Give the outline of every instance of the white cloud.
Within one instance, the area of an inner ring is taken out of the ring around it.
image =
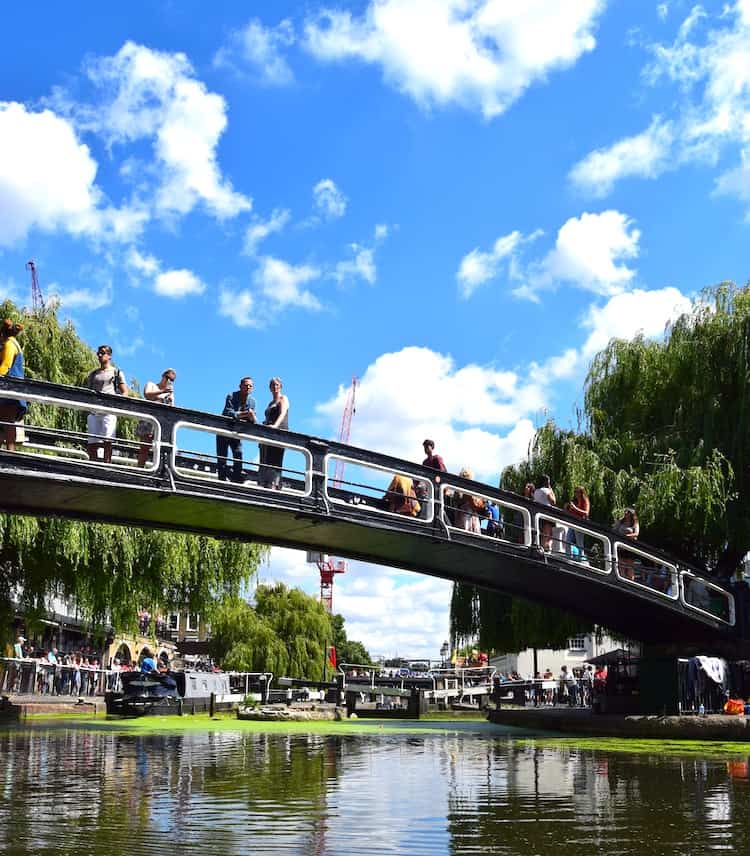
[[[38,228],[50,232],[61,230],[75,235],[100,233],[105,226],[102,220],[102,194],[95,182],[98,167],[87,146],[79,141],[71,123],[49,110],[33,112],[16,102],[0,102],[0,246],[11,246],[24,239],[31,229]]]
[[[313,188],[313,198],[314,206],[319,213],[326,219],[334,219],[342,217],[345,214],[347,205],[347,198],[340,190],[332,179],[326,178],[319,181]]]
[[[258,19],[253,19],[242,29],[233,33],[227,46],[221,48],[214,57],[214,66],[219,67],[228,67],[237,70],[248,67],[254,72],[261,83],[278,86],[290,84],[294,79],[294,75],[282,52],[295,42],[293,26],[287,18],[274,28],[265,27]]]
[[[483,252],[479,248],[475,248],[466,255],[461,261],[457,275],[461,293],[464,298],[469,298],[480,285],[497,277],[501,270],[506,259],[513,261],[521,244],[536,239],[542,232],[536,232],[527,239],[516,229],[511,233],[497,239],[490,252]]]
[[[374,258],[374,249],[363,247],[357,244],[352,244],[351,249],[355,255],[352,259],[344,260],[337,263],[333,273],[334,279],[340,283],[348,280],[363,279],[370,284],[374,284],[377,274],[377,270]]]
[[[286,209],[274,209],[269,219],[264,221],[256,217],[246,230],[245,237],[244,252],[248,255],[255,255],[259,244],[272,234],[281,232],[288,222],[292,213]]]
[[[608,210],[597,214],[584,212],[578,217],[571,217],[558,231],[554,247],[542,257],[526,262],[522,259],[521,251],[524,246],[538,239],[542,233],[538,230],[527,237],[516,231],[497,239],[491,251],[486,252],[475,248],[462,259],[457,275],[460,291],[465,298],[470,297],[481,284],[502,275],[513,285],[515,295],[537,300],[539,291],[565,283],[603,295],[611,295],[628,287],[636,273],[625,262],[638,256],[640,232],[626,215],[614,210]]]
[[[665,20],[669,13],[669,6],[667,2],[662,2],[657,5],[657,15],[661,20]]]
[[[739,163],[725,171],[717,180],[717,192],[734,195],[745,201],[750,201],[750,158],[750,65],[747,61],[750,51],[750,6],[746,0],[739,0],[732,4],[727,4],[716,17],[710,18],[703,7],[696,5],[680,25],[673,44],[651,46],[653,60],[644,71],[645,79],[653,86],[664,80],[678,85],[675,115],[669,118],[655,117],[646,130],[588,155],[572,169],[571,178],[579,187],[599,195],[609,192],[618,179],[635,175],[653,178],[668,170],[693,162],[716,163],[726,149],[738,153]]]
[[[267,298],[278,308],[294,306],[318,311],[321,307],[319,300],[308,290],[300,287],[319,278],[321,271],[310,265],[292,265],[280,259],[267,256],[261,259],[260,264],[254,275],[254,281],[260,288],[263,294]]]
[[[135,247],[130,247],[125,258],[125,263],[128,268],[135,273],[152,279],[160,270],[161,265],[158,259],[152,255],[148,254],[143,254]]]
[[[559,230],[555,247],[540,264],[540,274],[550,282],[566,281],[600,294],[608,295],[620,291],[632,281],[635,271],[627,267],[624,261],[638,256],[640,232],[626,215],[614,210],[609,210],[598,214],[583,213],[579,218],[570,218]],[[538,287],[529,282],[530,287]]]
[[[376,241],[380,241],[386,239],[390,232],[390,227],[386,224],[376,224],[374,232],[374,237]]]
[[[402,457],[422,461],[421,444],[425,436],[432,436],[452,472],[456,472],[463,466],[471,466],[479,476],[496,484],[501,467],[524,456],[533,428],[530,418],[546,405],[546,394],[539,384],[523,384],[516,372],[475,365],[457,367],[451,357],[426,348],[406,347],[399,351],[381,355],[366,369],[359,382],[357,393],[357,414],[352,424],[351,443]],[[329,419],[332,429],[337,428],[349,389],[341,387],[335,397],[317,407],[318,413]],[[405,386],[413,391],[406,399],[401,392]],[[498,428],[507,428],[506,434],[495,433]],[[471,408],[466,407],[467,400],[472,402]]]
[[[306,48],[321,61],[340,61],[351,59],[381,65],[386,81],[424,106],[456,103],[480,111],[487,118],[503,113],[532,83],[544,81],[550,72],[568,67],[595,47],[594,30],[606,0],[529,0],[519,5],[500,0],[401,0],[371,0],[361,18],[348,12],[326,9],[306,23]]]
[[[201,202],[217,219],[229,218],[251,208],[251,200],[233,189],[229,180],[222,176],[217,157],[218,142],[227,125],[226,103],[220,95],[208,91],[204,83],[195,78],[192,67],[185,54],[161,52],[127,41],[116,55],[90,61],[87,75],[103,94],[101,103],[86,106],[67,103],[81,127],[101,133],[110,144],[131,143],[140,139],[153,139],[153,147],[159,179],[155,192],[154,207],[162,215],[185,215]],[[57,101],[68,97],[57,93]]]
[[[205,291],[206,286],[194,273],[186,269],[172,269],[159,274],[154,279],[154,291],[161,296],[179,299],[192,294],[199,295]]]
[[[76,288],[68,290],[62,289],[55,283],[51,283],[48,288],[49,299],[67,310],[82,309],[92,311],[111,305],[113,297],[112,282],[108,280],[97,288]]]
[[[262,326],[262,320],[257,316],[254,295],[246,289],[234,292],[226,288],[221,288],[219,298],[219,314],[232,320],[237,326],[242,328]]]
[[[692,306],[692,301],[672,286],[650,291],[639,289],[616,295],[601,306],[591,305],[582,322],[582,328],[590,332],[581,350],[583,356],[587,361],[606,346],[610,339],[617,338],[628,340],[641,333],[647,338],[658,338],[663,334],[667,323],[690,311]]]
[[[618,180],[627,177],[638,176],[646,178],[657,178],[663,171],[679,166],[672,156],[672,149],[675,133],[672,123],[663,121],[660,117],[655,117],[648,129],[634,136],[623,139],[608,147],[593,151],[574,166],[570,173],[570,180],[581,190],[598,197],[608,194]]]

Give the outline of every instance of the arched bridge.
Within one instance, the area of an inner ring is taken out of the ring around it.
[[[225,417],[48,383],[0,378],[0,395],[65,411],[58,424],[71,425],[70,431],[35,426],[32,407],[15,452],[0,450],[0,509],[7,512],[177,529],[216,536],[319,551],[414,571],[516,595],[562,608],[644,642],[736,656],[743,647],[742,614],[734,593],[675,558],[641,543],[618,539],[611,531],[498,489],[392,457],[301,434],[231,420]],[[132,434],[137,420],[154,432],[151,443],[116,438],[111,462],[88,460],[84,419],[88,413],[115,413],[121,434]],[[410,478],[422,495],[418,516],[388,510],[388,487],[394,473]],[[497,523],[480,511],[470,532],[464,528],[468,512],[457,507],[469,496],[497,506],[501,516]],[[217,437],[223,446],[239,446],[244,453],[242,463],[226,460],[233,481],[219,480],[217,471],[225,462],[216,455]],[[337,481],[334,474],[339,463],[346,463],[346,479]],[[259,445],[272,452],[258,464]],[[135,465],[140,450],[146,466]]]

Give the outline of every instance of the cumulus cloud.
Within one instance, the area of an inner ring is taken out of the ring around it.
[[[214,66],[220,68],[230,68],[236,71],[250,70],[260,83],[269,85],[280,86],[292,83],[295,77],[284,55],[284,51],[294,43],[295,35],[291,21],[285,19],[275,27],[265,27],[259,19],[253,19],[243,29],[236,31],[231,35],[228,44],[219,49],[214,58]]]
[[[544,81],[550,72],[573,66],[582,55],[595,49],[595,27],[606,0],[529,0],[522,4],[509,4],[500,0],[389,0],[370,0],[361,17],[347,11],[325,9],[306,22],[305,47],[321,61],[357,60],[381,66],[385,80],[423,106],[457,104],[480,111],[487,119],[502,113],[534,83]]]
[[[648,129],[636,135],[625,138],[608,147],[593,151],[573,167],[569,176],[570,180],[581,190],[598,197],[607,195],[618,180],[628,177],[656,178],[667,169],[676,168],[679,164],[672,158],[672,149],[675,138],[675,131],[673,123],[655,117]]]
[[[319,181],[313,188],[313,200],[314,206],[318,213],[326,219],[334,219],[342,217],[345,214],[348,200],[332,179],[326,178]]]
[[[172,269],[159,274],[154,279],[154,291],[162,296],[178,299],[191,295],[199,295],[205,291],[206,286],[192,271],[185,269]]]
[[[223,97],[208,90],[203,82],[195,77],[193,68],[184,54],[158,51],[128,41],[115,55],[91,60],[86,73],[101,95],[96,104],[74,104],[65,93],[57,92],[55,102],[66,105],[80,127],[102,134],[110,146],[147,139],[152,141],[158,176],[153,203],[157,213],[168,216],[187,214],[200,203],[213,215],[221,219],[232,217],[251,208],[251,199],[234,190],[229,180],[222,175],[217,156],[217,144],[227,125],[226,104]]]
[[[292,213],[286,209],[274,209],[269,219],[265,221],[256,217],[248,227],[245,234],[244,252],[248,255],[255,255],[257,251],[259,244],[272,234],[281,232],[289,221]]]
[[[255,300],[253,294],[245,288],[236,292],[224,287],[220,290],[218,311],[221,316],[229,318],[238,326],[242,328],[262,326],[262,319],[257,316]]]
[[[598,195],[608,193],[617,181],[630,176],[653,178],[669,170],[691,162],[715,164],[725,151],[736,152],[738,163],[723,172],[717,180],[717,192],[736,196],[746,202],[750,201],[750,159],[750,68],[746,60],[750,52],[750,8],[746,0],[738,1],[723,8],[717,16],[711,18],[701,6],[696,5],[682,22],[672,43],[651,45],[652,60],[644,71],[644,78],[653,86],[665,81],[677,86],[674,116],[653,118],[647,129],[589,154],[571,169],[571,179],[580,188]]]
[[[628,287],[635,277],[635,270],[627,266],[627,261],[638,257],[640,233],[628,216],[615,210],[608,210],[597,214],[585,212],[578,217],[569,218],[558,231],[555,244],[544,256],[526,261],[521,253],[524,246],[537,239],[542,233],[538,231],[526,237],[517,231],[498,238],[491,250],[485,251],[475,248],[462,259],[456,275],[461,294],[466,298],[470,297],[480,285],[501,275],[507,278],[517,296],[537,300],[539,291],[565,283],[603,295],[611,295]]]
[[[107,280],[96,288],[78,288],[68,289],[62,288],[56,283],[51,283],[48,289],[50,301],[68,310],[82,309],[92,311],[111,305],[113,297],[113,290],[111,281]]]
[[[351,443],[411,459],[420,454],[423,437],[433,436],[454,472],[464,465],[471,466],[480,478],[489,478],[496,484],[501,467],[524,456],[534,429],[530,416],[543,408],[546,402],[544,390],[538,384],[524,384],[515,372],[475,365],[457,367],[451,357],[425,348],[411,346],[379,357],[366,369],[359,382],[357,394],[357,416],[352,425]],[[335,396],[317,407],[318,413],[336,426],[345,403],[348,389],[341,387]],[[406,383],[414,391],[407,399],[400,393]],[[466,400],[472,400],[472,408],[466,408]],[[506,433],[495,433],[505,427]]]
[[[95,181],[98,167],[88,147],[80,141],[71,122],[48,109],[35,112],[16,102],[0,102],[0,246],[9,247],[24,239],[31,230],[37,228],[48,232],[63,231],[76,235],[127,240],[139,232],[143,224],[143,214],[135,209],[115,209],[108,205]]]
[[[262,258],[253,278],[262,293],[276,308],[297,307],[313,310],[319,310],[321,305],[318,299],[308,290],[302,287],[320,277],[320,270],[310,265],[293,265],[283,260],[268,256]]]

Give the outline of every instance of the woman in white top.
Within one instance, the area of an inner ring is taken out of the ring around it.
[[[539,485],[535,490],[533,498],[536,503],[548,506],[556,506],[556,497],[554,492],[551,487],[551,478],[547,475],[543,475],[539,481]],[[554,526],[551,521],[543,520],[541,524],[541,546],[546,552],[551,552],[552,546],[552,535]]]

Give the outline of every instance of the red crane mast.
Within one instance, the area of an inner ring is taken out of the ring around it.
[[[39,285],[36,267],[33,259],[26,263],[26,269],[30,271],[31,275],[31,288],[32,310],[35,315],[44,310],[45,306],[43,296]]]
[[[320,575],[320,600],[329,614],[333,613],[333,588],[335,575],[346,572],[347,563],[343,560],[338,560],[320,553],[308,553],[308,561],[314,561],[317,565]],[[355,412],[355,400],[358,381],[354,375],[347,397],[338,435],[339,442],[348,443],[350,435],[352,418]],[[338,488],[342,482],[345,465],[345,461],[338,459],[336,463],[333,480],[333,485]]]

